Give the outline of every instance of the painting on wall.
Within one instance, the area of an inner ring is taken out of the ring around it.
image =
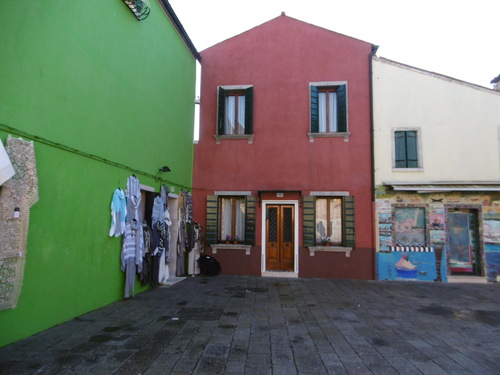
[[[485,244],[484,252],[485,256],[485,263],[486,265],[485,274],[488,282],[498,282],[500,278],[500,244],[486,243]]]
[[[396,207],[394,211],[394,222],[395,242],[397,246],[425,246],[426,242],[425,237],[425,209],[421,207]]]
[[[401,251],[379,252],[377,255],[377,278],[380,280],[403,280],[434,281],[438,280],[438,271],[442,281],[446,281],[446,269],[441,267],[439,271],[437,269],[436,254],[433,247],[421,247],[414,251]],[[445,258],[445,251],[443,251],[443,257]]]

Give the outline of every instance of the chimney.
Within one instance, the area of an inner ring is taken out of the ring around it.
[[[490,83],[493,85],[493,89],[499,91],[500,91],[500,74],[493,79],[492,79]]]

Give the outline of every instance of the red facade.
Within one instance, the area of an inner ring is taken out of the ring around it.
[[[212,47],[202,52],[200,134],[194,157],[193,196],[194,217],[207,230],[206,254],[213,256],[220,262],[223,274],[262,275],[269,271],[287,271],[301,277],[349,278],[374,279],[372,172],[370,97],[370,64],[373,45],[282,15],[270,21]],[[226,236],[234,237],[236,221],[241,220],[241,212],[231,212],[231,204],[242,207],[245,198],[248,204],[243,209],[246,220],[241,237],[225,244]],[[331,197],[337,197],[326,204],[330,209],[324,222],[319,218],[326,213],[319,202]],[[334,245],[323,243],[323,237],[335,232],[336,241]],[[326,122],[314,123],[318,113]],[[234,130],[230,125],[239,121],[241,125]],[[246,98],[240,104],[238,96]],[[229,197],[238,198],[232,204]]]

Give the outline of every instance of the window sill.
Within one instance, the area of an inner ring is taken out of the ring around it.
[[[250,255],[250,252],[252,247],[251,245],[237,244],[212,244],[210,245],[213,254],[216,254],[218,250],[245,250],[245,255]]]
[[[344,142],[348,142],[351,134],[350,132],[323,132],[321,133],[307,133],[310,140],[310,142],[314,142],[314,138],[344,138]]]
[[[248,140],[248,144],[252,144],[254,135],[252,134],[244,134],[240,135],[214,135],[215,141],[216,139],[216,144],[220,144],[221,139],[222,140]]]
[[[310,256],[314,256],[316,251],[329,252],[344,252],[346,257],[350,257],[351,252],[353,249],[352,247],[332,246],[315,246],[313,247],[308,247],[308,248],[310,252]]]
[[[422,168],[399,168],[393,167],[392,170],[394,172],[422,172],[425,170]]]

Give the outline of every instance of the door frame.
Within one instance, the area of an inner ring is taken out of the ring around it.
[[[294,225],[294,273],[298,275],[299,266],[298,262],[299,258],[298,256],[299,242],[299,202],[296,200],[262,200],[261,225],[261,237],[262,248],[261,259],[262,259],[261,266],[261,273],[270,272],[274,271],[267,271],[266,258],[267,235],[266,224],[266,214],[268,205],[294,205],[294,217],[295,215]]]

